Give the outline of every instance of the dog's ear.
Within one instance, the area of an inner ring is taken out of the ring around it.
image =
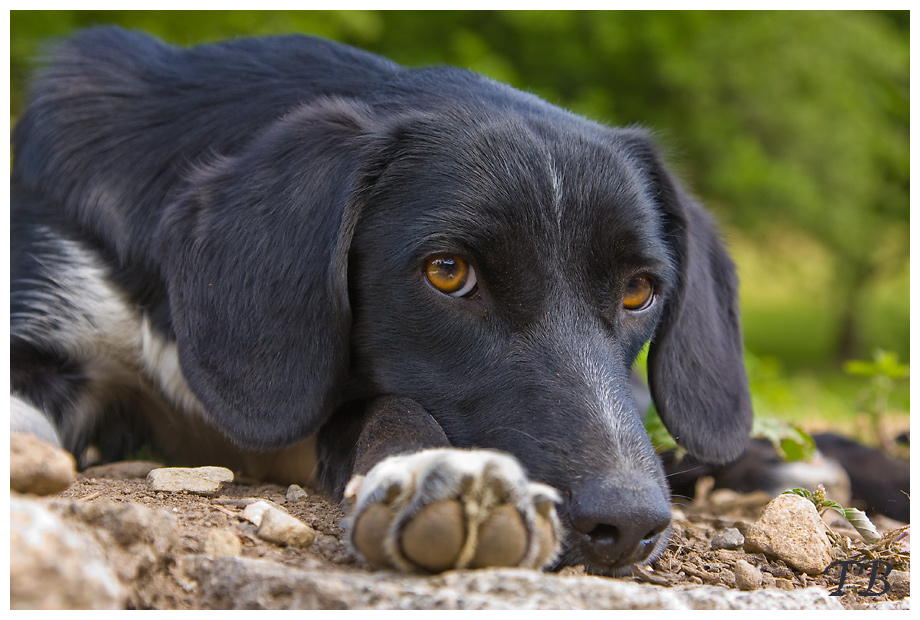
[[[356,216],[355,196],[370,118],[369,112],[346,100],[327,100],[302,107],[280,119],[234,157],[219,160],[191,177],[188,190],[167,209],[156,235],[182,369],[193,392],[205,406],[212,420],[238,445],[256,449],[278,448],[317,431],[335,409],[348,366],[350,315],[347,281],[347,255]]]
[[[744,362],[737,293],[738,285],[734,265],[724,248],[711,218],[681,187],[664,166],[650,141],[641,131],[627,132],[631,149],[654,185],[654,193],[663,216],[663,230],[677,265],[678,282],[665,301],[664,314],[650,347],[648,365],[650,387],[657,411],[671,434],[691,455],[712,463],[726,463],[740,456],[746,446],[752,419],[751,401]]]

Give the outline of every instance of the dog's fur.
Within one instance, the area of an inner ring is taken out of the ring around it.
[[[642,130],[606,128],[484,77],[454,68],[407,69],[356,49],[308,37],[267,38],[180,49],[131,32],[108,28],[89,31],[63,43],[39,76],[13,137],[11,355],[14,402],[11,429],[43,434],[79,456],[91,445],[106,459],[120,458],[146,443],[177,462],[227,465],[274,477],[294,476],[340,498],[349,480],[394,457],[441,447],[464,470],[490,449],[516,456],[529,480],[555,486],[565,539],[560,563],[585,563],[595,573],[618,573],[656,553],[666,544],[669,490],[630,393],[630,366],[650,339],[649,380],[656,407],[671,432],[692,455],[717,464],[736,458],[745,445],[751,414],[740,339],[734,270],[708,217],[671,176]],[[479,280],[473,294],[458,299],[439,292],[424,279],[425,259],[444,252],[466,258]],[[649,308],[631,312],[622,306],[626,285],[639,274],[652,281],[656,294]],[[393,461],[399,470],[453,468],[428,457]]]

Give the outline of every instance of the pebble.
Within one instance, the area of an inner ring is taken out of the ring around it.
[[[811,501],[800,496],[789,494],[781,494],[767,505],[758,521],[750,527],[745,537],[744,548],[748,553],[763,553],[770,557],[779,559],[796,570],[813,575],[822,573],[833,560],[831,546],[825,534],[825,526]]]
[[[893,597],[899,598],[903,598],[910,595],[910,573],[905,571],[892,570],[886,578],[890,584],[890,592]],[[879,584],[873,587],[873,591],[879,591],[885,585]]]
[[[762,588],[776,588],[776,579],[771,573],[767,572],[761,572],[762,584]]]
[[[278,508],[264,501],[258,501],[248,505],[241,513],[240,517],[251,522],[258,528],[256,533],[260,538],[278,545],[297,547],[305,547],[311,545],[315,537],[315,531],[309,526]]]
[[[795,586],[791,580],[789,579],[774,577],[776,587],[783,590],[791,591],[795,589]]]
[[[711,545],[711,550],[734,549],[740,548],[744,542],[744,537],[737,528],[726,528],[715,535],[712,540]]]
[[[209,530],[205,540],[202,546],[202,551],[205,555],[213,558],[229,556],[239,556],[242,552],[242,544],[238,536],[232,531],[226,528]]]
[[[307,498],[308,496],[307,492],[300,486],[296,484],[291,484],[288,488],[286,494],[286,500],[290,502],[295,502],[300,501]]]
[[[763,582],[763,575],[760,570],[743,559],[739,559],[736,563],[734,569],[735,582],[737,587],[742,590],[756,590],[760,588]]]
[[[25,433],[11,433],[10,438],[10,489],[16,492],[39,495],[47,495],[60,492],[69,487],[76,477],[76,461],[70,453],[60,448],[49,444],[33,435]]]
[[[201,495],[209,496],[217,494],[225,484],[232,482],[234,478],[233,473],[227,468],[209,466],[194,468],[160,468],[151,470],[147,475],[147,483],[150,490],[156,492],[186,492]]]

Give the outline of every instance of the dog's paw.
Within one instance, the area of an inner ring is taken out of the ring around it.
[[[351,542],[358,552],[376,565],[410,571],[439,572],[456,568],[477,568],[499,566],[543,567],[555,558],[561,538],[561,531],[554,504],[560,500],[553,487],[529,481],[514,457],[492,451],[446,448],[387,458],[378,464],[366,476],[353,478],[346,489],[346,497],[355,497],[354,514],[349,518]]]

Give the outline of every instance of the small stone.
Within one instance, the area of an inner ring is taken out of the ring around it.
[[[833,560],[830,544],[825,533],[825,526],[811,501],[805,498],[791,494],[781,494],[766,506],[759,520],[751,526],[745,538],[744,549],[750,553],[763,553],[770,557],[779,559],[796,570],[813,575],[822,573]]]
[[[209,531],[203,544],[202,548],[202,552],[206,555],[213,558],[228,556],[239,556],[242,552],[242,545],[238,536],[233,532],[227,529],[216,529]]]
[[[307,492],[300,486],[296,484],[291,484],[288,488],[286,494],[286,500],[289,502],[295,502],[300,501],[307,498],[308,496]]]
[[[776,588],[776,578],[771,574],[767,572],[761,572],[762,578],[762,588]]]
[[[742,590],[755,590],[760,588],[763,580],[763,576],[760,570],[743,559],[739,559],[736,563],[734,569],[735,582],[737,587]]]
[[[729,588],[735,588],[737,582],[733,571],[726,569],[719,572],[719,583]]]
[[[60,448],[49,444],[33,435],[25,433],[11,433],[10,438],[10,488],[16,492],[40,495],[48,495],[64,491],[76,479],[76,461],[70,453]]]
[[[297,547],[305,547],[311,545],[315,537],[315,531],[309,526],[278,508],[263,501],[259,501],[248,505],[242,512],[240,516],[256,525],[258,529],[256,533],[260,538],[278,545]]]
[[[909,572],[903,571],[892,570],[886,578],[890,584],[890,597],[899,599],[904,598],[910,595],[910,576]],[[878,591],[884,584],[873,586],[873,590]]]
[[[265,512],[266,512],[273,507],[265,501],[261,500],[258,500],[247,504],[243,511],[240,514],[240,518],[249,521],[258,527],[260,526]]]
[[[160,468],[151,470],[146,477],[149,490],[156,492],[184,492],[208,496],[217,494],[224,485],[234,480],[233,474],[228,468],[212,467],[184,468]]]
[[[712,539],[711,546],[711,550],[734,549],[740,548],[744,542],[744,537],[738,529],[733,528],[727,528],[717,533]]]
[[[789,579],[784,578],[774,577],[775,581],[775,586],[780,589],[790,591],[795,589],[794,583]]]

